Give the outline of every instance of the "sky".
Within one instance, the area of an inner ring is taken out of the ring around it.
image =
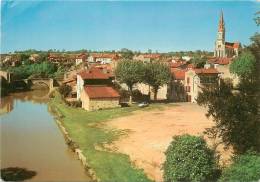
[[[126,48],[137,51],[146,51],[150,48],[152,51],[167,52],[173,51],[202,50],[213,51],[216,37],[218,23],[221,9],[223,10],[226,29],[226,41],[239,41],[244,45],[248,45],[250,41],[249,37],[259,30],[254,21],[255,13],[260,10],[260,1],[216,1],[212,2],[206,1],[160,1],[63,1],[26,1],[19,0],[15,1],[1,1],[1,52],[5,53],[17,50],[35,49],[40,50],[58,49],[73,50],[87,49],[94,50],[119,50],[122,48]]]

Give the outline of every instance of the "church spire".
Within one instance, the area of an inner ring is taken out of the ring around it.
[[[223,32],[225,28],[224,19],[223,15],[223,11],[221,9],[221,13],[220,17],[218,30],[219,32]]]

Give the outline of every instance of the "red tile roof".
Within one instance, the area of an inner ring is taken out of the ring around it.
[[[171,72],[174,78],[174,79],[179,80],[185,80],[185,74],[186,70],[183,70],[171,69]]]
[[[212,58],[207,61],[210,63],[224,65],[228,65],[230,62],[231,64],[232,58],[228,58],[227,57],[223,58]]]
[[[225,47],[230,48],[234,48],[232,49],[237,48],[241,47],[240,46],[240,43],[238,42],[233,42],[235,43],[231,42],[225,42]]]
[[[186,64],[186,61],[179,61],[181,62],[170,63],[170,67],[173,68],[177,68]]]
[[[111,98],[119,98],[120,96],[118,92],[114,89],[112,87],[106,86],[88,86],[88,85],[84,87],[85,92],[86,92],[90,99]]]
[[[92,67],[94,68],[92,68],[89,70],[85,70],[79,73],[79,75],[80,75],[82,79],[109,79],[109,75],[102,72],[102,70],[98,68]]]
[[[219,74],[219,72],[214,68],[207,68],[209,69],[203,68],[199,68],[201,69],[194,69],[195,73],[198,74]]]

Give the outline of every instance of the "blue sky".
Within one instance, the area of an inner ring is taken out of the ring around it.
[[[207,50],[212,51],[214,47],[220,10],[223,9],[226,26],[226,41],[239,41],[243,44],[249,44],[249,37],[259,30],[253,20],[255,12],[260,10],[260,2],[253,1],[249,2],[233,1],[200,2],[188,1],[182,2],[178,1],[172,2],[167,1],[163,2],[155,1],[136,1],[126,2],[114,1],[110,2],[106,1],[92,2],[88,1],[18,1],[2,1],[1,10],[1,52],[8,52],[17,50],[34,49],[43,50],[54,49],[77,50],[81,49],[102,50],[118,50],[122,48],[145,51],[149,49],[162,52],[186,50]]]

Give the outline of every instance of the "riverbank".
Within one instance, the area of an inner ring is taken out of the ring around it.
[[[86,172],[75,154],[68,147],[61,132],[52,115],[48,110],[48,103],[50,99],[48,96],[49,90],[46,89],[12,93],[8,96],[1,98],[0,111],[1,137],[1,145],[5,147],[0,148],[1,159],[0,164],[2,170],[6,172],[5,179],[23,181],[21,180],[32,181],[81,181],[88,182],[93,181]]]
[[[145,174],[142,169],[137,169],[130,160],[128,155],[115,152],[106,148],[107,144],[110,144],[117,140],[121,136],[126,134],[126,130],[105,129],[104,125],[106,121],[123,116],[131,115],[132,111],[141,110],[136,106],[121,108],[88,112],[79,108],[72,108],[65,105],[60,96],[61,95],[56,94],[55,98],[51,99],[49,105],[56,113],[58,119],[66,129],[71,139],[82,152],[85,157],[89,167],[94,171],[96,177],[101,181],[112,181],[125,182],[142,181],[147,182],[151,181]],[[154,104],[149,107],[141,109],[142,110],[149,110],[162,107],[162,104]]]

